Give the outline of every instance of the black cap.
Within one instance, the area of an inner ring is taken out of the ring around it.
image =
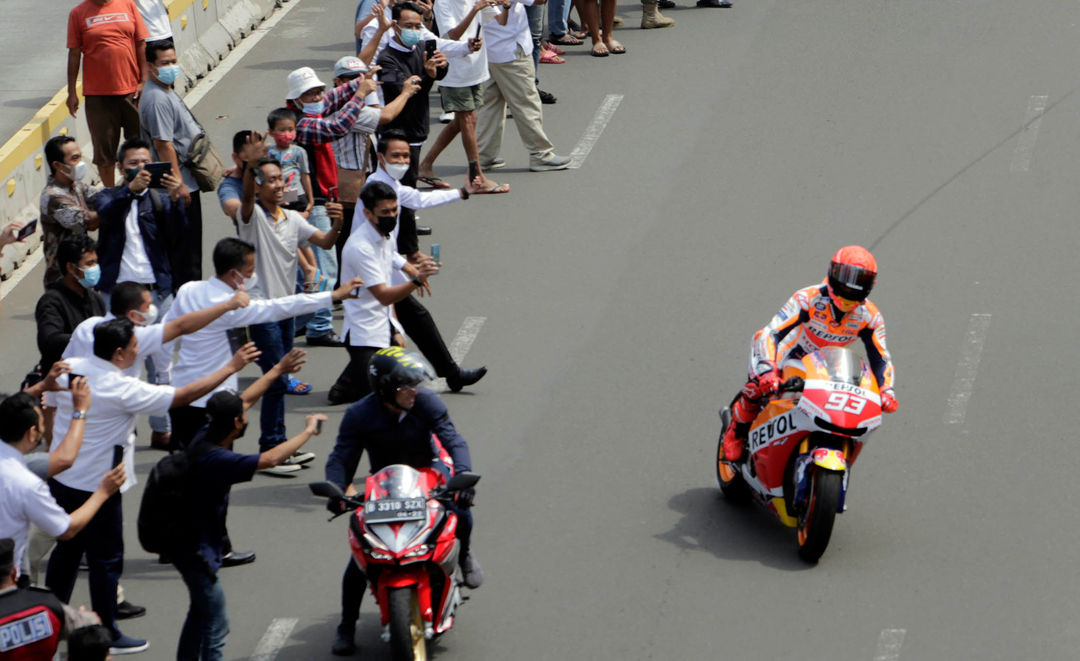
[[[217,422],[232,421],[243,416],[243,401],[236,393],[229,391],[220,391],[211,396],[207,402],[206,409],[206,414],[210,422]]]

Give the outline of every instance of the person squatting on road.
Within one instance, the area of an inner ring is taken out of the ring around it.
[[[723,437],[724,458],[729,461],[743,461],[749,427],[762,408],[761,399],[779,390],[781,383],[781,365],[785,359],[798,359],[824,346],[845,346],[861,338],[870,364],[880,389],[882,410],[886,413],[896,412],[898,405],[893,389],[894,369],[886,345],[885,323],[882,315],[868,297],[876,279],[877,265],[873,255],[860,245],[842,247],[832,258],[825,282],[798,290],[784,305],[767,326],[755,333],[752,342],[748,380],[732,407],[732,420]]]
[[[467,443],[456,430],[441,397],[420,385],[436,376],[423,357],[395,346],[377,351],[371,358],[367,375],[371,393],[349,407],[342,421],[335,447],[327,461],[325,477],[351,497],[358,493],[353,481],[364,451],[368,451],[371,475],[392,464],[405,464],[417,469],[434,467],[448,478],[457,473],[471,470],[471,458]],[[350,557],[342,581],[342,616],[331,651],[337,656],[355,653],[355,627],[368,578]],[[477,589],[483,582],[482,571],[469,545],[473,522],[471,507],[475,491],[470,489],[460,493],[450,509],[458,515],[457,535],[461,545],[460,562],[466,587]],[[346,507],[342,501],[331,499],[326,506],[334,514],[342,513]],[[448,466],[442,459],[443,451],[449,454],[453,464]]]

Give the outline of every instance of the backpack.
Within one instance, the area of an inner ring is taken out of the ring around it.
[[[185,450],[172,453],[161,459],[150,472],[142,497],[137,520],[138,539],[144,550],[150,553],[163,554],[172,552],[181,546],[194,544],[195,538],[195,522],[191,514],[189,491],[189,474],[191,466],[197,458],[206,452],[208,448],[199,448],[204,444],[197,444]]]

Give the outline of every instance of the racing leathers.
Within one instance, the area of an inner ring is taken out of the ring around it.
[[[887,349],[884,319],[874,303],[868,299],[859,303],[849,312],[843,312],[832,302],[826,282],[797,290],[769,323],[755,334],[752,341],[749,365],[749,380],[732,406],[732,424],[724,438],[724,455],[730,462],[741,458],[744,443],[749,426],[762,408],[761,398],[773,392],[779,384],[778,366],[788,359],[797,359],[826,346],[845,346],[860,338],[863,342],[870,367],[882,392],[883,408],[888,400],[895,411],[895,398],[893,394],[894,368]]]

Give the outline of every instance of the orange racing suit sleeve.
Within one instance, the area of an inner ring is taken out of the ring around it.
[[[886,345],[886,331],[883,316],[877,308],[871,301],[867,300],[864,304],[871,317],[870,322],[858,333],[865,347],[867,357],[880,389],[885,390],[894,386],[894,367]]]
[[[809,298],[804,290],[799,290],[784,304],[770,322],[755,335],[752,347],[752,356],[751,373],[755,373],[759,364],[763,361],[778,363],[777,348],[780,342],[791,332],[810,319]]]

